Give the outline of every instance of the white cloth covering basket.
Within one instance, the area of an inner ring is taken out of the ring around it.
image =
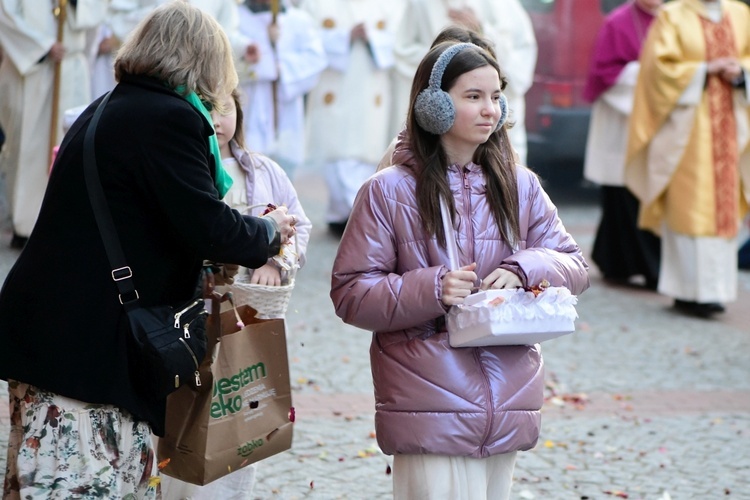
[[[496,289],[476,293],[468,297],[463,305],[451,307],[446,317],[450,345],[454,347],[486,346],[491,345],[530,345],[571,333],[575,330],[574,320],[578,317],[574,306],[578,299],[565,287],[548,287],[537,296],[522,289]]]
[[[236,306],[249,305],[258,312],[257,317],[264,319],[284,318],[286,313],[295,284],[296,273],[299,266],[298,250],[296,233],[293,239],[294,243],[296,260],[294,267],[287,274],[287,285],[274,286],[255,284],[250,283],[251,275],[238,275],[229,289],[232,293]],[[265,206],[265,203],[248,207],[244,212],[248,213],[254,208]]]

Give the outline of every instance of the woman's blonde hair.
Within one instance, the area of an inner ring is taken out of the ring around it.
[[[183,96],[195,91],[200,98],[219,110],[223,108],[221,100],[237,86],[238,78],[233,60],[231,45],[221,26],[209,15],[181,0],[176,0],[158,7],[142,20],[118,51],[114,65],[116,81],[126,74],[149,76],[160,80],[173,89],[179,88]]]

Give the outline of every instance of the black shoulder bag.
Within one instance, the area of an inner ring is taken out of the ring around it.
[[[102,112],[111,95],[109,92],[98,106],[86,131],[84,141],[83,162],[85,179],[92,207],[111,268],[111,276],[119,291],[119,300],[127,314],[130,330],[128,341],[128,359],[131,379],[136,389],[149,399],[162,399],[185,383],[191,381],[197,386],[201,385],[199,368],[206,351],[206,312],[202,295],[202,283],[198,280],[195,297],[179,307],[166,306],[139,307],[139,296],[134,284],[132,271],[126,262],[102,187],[97,167],[94,146],[95,131]]]

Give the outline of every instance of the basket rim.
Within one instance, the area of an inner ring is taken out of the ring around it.
[[[287,285],[278,285],[280,286],[268,285],[254,284],[246,282],[240,281],[235,280],[231,286],[236,286],[243,289],[252,290],[260,290],[283,291],[292,290],[295,285],[295,280],[291,279]]]

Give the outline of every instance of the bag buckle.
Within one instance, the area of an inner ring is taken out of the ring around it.
[[[125,267],[118,268],[111,271],[112,278],[115,282],[130,278],[133,276],[132,269],[128,266],[123,266]]]
[[[139,295],[137,291],[138,290],[133,290],[134,295],[135,293],[135,298],[127,301],[128,303],[131,302],[139,300]],[[122,294],[118,294],[118,298],[120,302],[121,305],[125,305],[125,301],[123,299]]]

